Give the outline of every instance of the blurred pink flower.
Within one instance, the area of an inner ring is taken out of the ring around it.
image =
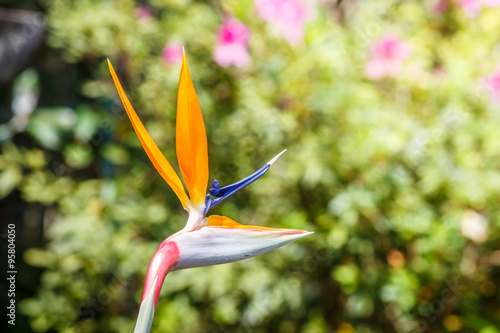
[[[148,21],[151,17],[152,15],[150,10],[148,6],[144,5],[140,5],[136,7],[135,10],[134,15],[135,13],[135,19],[138,21]]]
[[[444,79],[447,75],[447,73],[446,69],[441,66],[438,66],[432,70],[432,74],[434,74],[436,78],[440,79]]]
[[[496,102],[500,104],[500,64],[496,69],[493,75],[485,78],[484,81],[486,88]]]
[[[500,0],[483,0],[483,2],[482,2],[484,6],[489,7],[496,7],[500,6]]]
[[[181,44],[173,42],[169,42],[164,48],[162,52],[162,56],[165,62],[169,64],[174,64],[179,63],[182,58],[183,53]]]
[[[467,17],[468,16],[470,18],[474,18],[478,16],[480,14],[481,10],[481,0],[459,0],[459,4]]]
[[[433,11],[436,12],[444,12],[448,9],[449,5],[449,0],[437,0],[434,4],[432,8]]]
[[[500,0],[459,0],[459,4],[467,17],[472,18],[476,18],[481,12],[482,6],[489,7],[496,7],[500,6]]]
[[[303,30],[307,15],[308,9],[305,4],[311,5],[318,1],[315,0],[304,1],[296,0],[255,0],[255,4],[257,11],[263,20],[273,23],[288,42],[293,45],[299,44],[303,39]]]
[[[225,18],[218,32],[218,42],[221,44],[230,44],[234,43],[247,44],[249,37],[249,29],[243,24],[235,18],[229,17]]]
[[[247,27],[235,18],[229,17],[224,19],[223,23],[219,29],[217,36],[217,44],[214,53],[214,59],[216,63],[222,67],[227,67],[231,65],[239,67],[244,67],[250,63],[250,56],[247,48],[250,31]]]
[[[370,58],[365,67],[365,72],[367,76],[373,79],[378,79],[386,77],[393,77],[400,73],[400,72],[403,67],[404,61],[410,57],[411,53],[411,49],[407,43],[403,42],[396,36],[392,34],[386,34],[373,44],[370,50]]]

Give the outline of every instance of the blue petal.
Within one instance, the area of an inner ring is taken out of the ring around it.
[[[206,195],[205,203],[205,207],[203,216],[205,216],[210,208],[212,204],[212,200],[209,194]]]
[[[216,198],[210,201],[208,206],[206,201],[206,206],[207,208],[205,214],[214,206],[240,190],[245,187],[252,183],[265,174],[271,165],[267,164],[261,168],[257,171],[251,175],[235,183],[218,189],[214,188],[209,189],[210,194]]]
[[[211,208],[227,198],[255,181],[267,172],[270,167],[286,150],[284,150],[265,165],[257,171],[251,175],[235,183],[221,188],[219,182],[215,179],[212,184],[213,188],[209,189],[210,194],[216,199],[211,199],[209,195],[207,195],[206,200],[205,210],[204,214],[206,214]]]

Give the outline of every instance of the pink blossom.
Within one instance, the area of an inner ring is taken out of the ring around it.
[[[175,64],[179,62],[181,60],[183,53],[181,44],[173,42],[169,42],[164,48],[162,52],[162,56],[164,60],[167,64]]]
[[[500,6],[500,0],[483,0],[483,5],[487,7],[496,7]]]
[[[290,44],[295,45],[300,43],[303,39],[303,30],[307,15],[308,9],[305,4],[307,2],[298,0],[256,0],[255,4],[257,11],[262,19],[266,21],[271,22],[275,25],[278,30]],[[308,4],[314,3],[316,1],[309,0]]]
[[[246,44],[248,43],[249,35],[249,29],[243,24],[235,18],[226,18],[220,28],[218,32],[218,42],[221,44],[234,44],[232,43]]]
[[[444,79],[447,75],[447,73],[446,69],[441,66],[438,66],[432,70],[432,74],[434,74],[436,78],[440,79]]]
[[[470,18],[474,18],[478,16],[480,14],[481,10],[481,0],[460,0],[459,3],[466,16]]]
[[[495,101],[500,104],[500,65],[499,65],[493,75],[485,78],[484,81],[486,88],[490,93]]]
[[[472,18],[476,18],[481,13],[482,7],[482,6],[489,7],[496,7],[500,6],[500,0],[459,0],[459,4],[467,17]]]
[[[444,12],[448,9],[449,5],[449,0],[437,0],[434,4],[432,8],[433,11],[436,12]]]
[[[225,18],[217,34],[217,44],[214,53],[214,59],[217,64],[223,67],[227,67],[231,65],[239,67],[244,67],[250,63],[250,56],[247,47],[250,33],[248,28],[237,19],[228,17],[230,18]]]
[[[397,36],[390,34],[386,34],[372,45],[370,52],[370,58],[365,67],[365,72],[367,76],[373,79],[380,79],[386,77],[394,77],[399,74],[403,67],[404,61],[409,58],[411,54],[411,50],[408,44],[400,40]]]
[[[135,19],[138,21],[149,21],[152,15],[150,10],[148,6],[144,5],[139,5],[139,6],[135,8]]]

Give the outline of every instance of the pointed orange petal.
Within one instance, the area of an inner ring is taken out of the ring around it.
[[[108,59],[108,64],[113,80],[123,104],[135,131],[143,147],[152,163],[163,178],[170,186],[177,195],[185,209],[188,210],[189,206],[189,200],[180,179],[168,161],[159,149],[150,136],[134,110],[125,93],[113,68],[109,60]]]
[[[204,123],[200,107],[190,75],[184,52],[178,92],[176,128],[176,151],[181,171],[192,202],[196,207],[204,202],[207,190],[208,178],[208,164],[207,141]]]
[[[309,233],[302,230],[293,229],[275,228],[256,226],[243,225],[227,217],[223,216],[216,215],[212,215],[208,217],[207,226],[214,227],[232,228],[243,229],[251,229],[255,231],[270,231],[270,232],[274,231],[279,232],[283,234],[296,234]]]
[[[241,225],[241,224],[227,217],[223,216],[216,215],[212,215],[208,217],[207,226],[226,227],[230,227],[237,228],[246,227],[245,225]]]

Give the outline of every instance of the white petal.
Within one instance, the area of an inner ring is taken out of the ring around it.
[[[256,229],[238,228],[216,227],[207,226],[195,231],[191,232],[182,233],[171,239],[177,244],[179,251],[179,258],[176,264],[172,267],[171,271],[189,268],[227,263],[252,257],[269,251],[311,234],[312,233],[300,230],[280,229],[260,230]]]
[[[200,228],[203,223],[203,212],[205,207],[205,203],[204,202],[199,206],[201,207],[192,207],[189,214],[188,221],[187,221],[185,226],[182,231],[191,231]]]
[[[282,151],[267,163],[269,165],[273,165],[283,153],[285,153],[287,149],[285,149]]]

